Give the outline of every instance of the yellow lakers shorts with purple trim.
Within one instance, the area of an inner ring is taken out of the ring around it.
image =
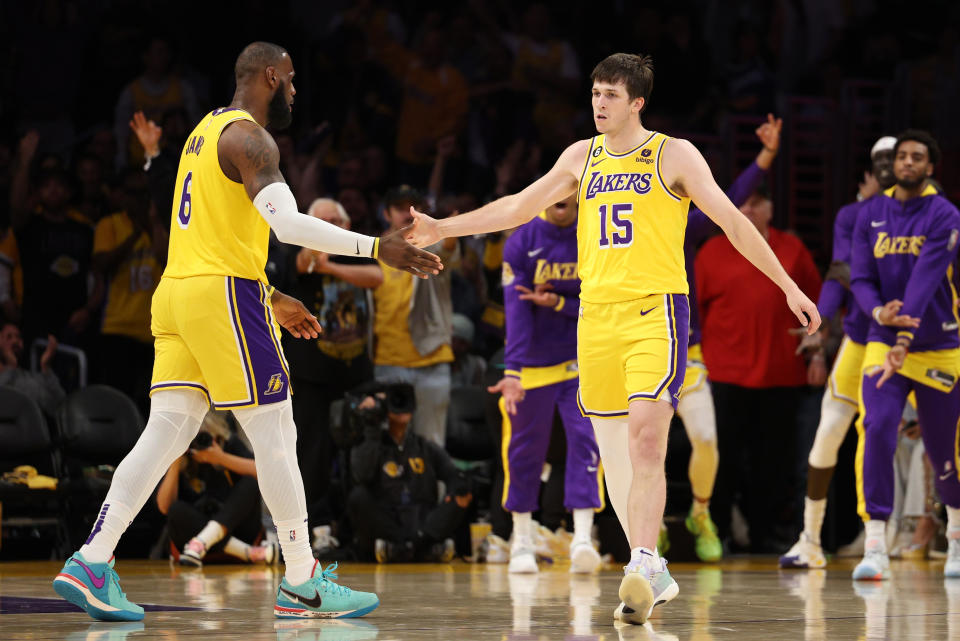
[[[197,389],[204,392],[216,409],[237,409],[284,401],[289,396],[289,369],[280,345],[280,328],[274,316],[266,286],[259,281],[225,276],[198,276],[182,279],[162,278],[152,300],[152,332],[155,338],[155,360],[150,393],[165,389]]]
[[[603,304],[582,302],[578,327],[578,362],[580,373],[578,403],[583,416],[603,418],[621,418],[627,416],[630,402],[637,400],[663,400],[677,406],[684,380],[687,356],[689,309],[687,296],[682,294],[655,294],[631,301]]]

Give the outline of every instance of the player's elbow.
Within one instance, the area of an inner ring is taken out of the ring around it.
[[[284,221],[279,219],[273,222],[270,226],[278,240],[283,243],[290,244],[294,242],[294,233],[291,225],[288,224]]]

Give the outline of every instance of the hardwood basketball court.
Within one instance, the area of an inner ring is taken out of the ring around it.
[[[382,606],[363,619],[324,621],[277,620],[271,612],[280,570],[247,566],[207,566],[198,571],[162,562],[120,560],[117,565],[126,595],[147,609],[143,623],[99,623],[55,596],[50,583],[62,563],[44,562],[0,562],[0,640],[114,641],[152,639],[175,641],[217,639],[289,641],[434,640],[592,640],[732,641],[773,640],[960,640],[960,580],[944,581],[941,562],[893,561],[893,580],[882,583],[855,583],[849,577],[856,559],[834,562],[827,571],[778,571],[773,558],[732,560],[720,565],[678,564],[669,566],[681,588],[680,596],[653,616],[649,626],[614,626],[612,618],[621,571],[613,566],[595,576],[571,576],[565,566],[548,567],[535,576],[510,576],[505,565],[376,565],[348,564],[339,571],[344,585],[379,593]]]

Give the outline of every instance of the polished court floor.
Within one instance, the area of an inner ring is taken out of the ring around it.
[[[201,570],[182,569],[164,562],[120,561],[117,566],[127,595],[148,609],[144,622],[132,624],[94,623],[86,614],[57,599],[50,582],[61,565],[47,562],[0,563],[0,640],[40,639],[78,641],[121,641],[125,639],[201,640],[212,639],[299,641],[423,640],[432,639],[613,641],[624,640],[700,641],[805,640],[960,640],[960,580],[944,581],[941,562],[893,562],[894,580],[875,584],[854,583],[849,577],[854,561],[838,562],[825,571],[789,572],[777,570],[773,559],[732,560],[717,566],[672,564],[671,568],[680,585],[680,596],[656,613],[648,626],[614,626],[612,619],[620,573],[614,566],[593,577],[572,577],[563,566],[547,568],[537,576],[510,576],[505,566],[468,564],[385,566],[351,564],[340,569],[341,582],[354,588],[378,592],[382,606],[364,619],[332,621],[279,621],[272,616],[272,604],[280,576],[277,571],[249,566],[208,566]]]

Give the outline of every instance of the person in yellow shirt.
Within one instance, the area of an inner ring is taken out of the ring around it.
[[[168,260],[152,302],[151,325],[155,348],[150,415],[137,443],[118,465],[98,517],[84,545],[70,557],[53,581],[54,591],[98,620],[142,621],[145,610],[124,595],[111,559],[118,541],[173,462],[189,447],[209,406],[231,410],[253,446],[260,490],[273,518],[285,566],[273,611],[277,618],[321,618],[362,616],[379,606],[378,596],[333,584],[335,566],[324,569],[313,556],[307,533],[307,507],[296,452],[296,430],[290,400],[289,369],[280,344],[280,326],[296,337],[318,338],[321,325],[301,302],[277,291],[265,278],[271,229],[280,241],[332,254],[372,257],[426,279],[443,268],[439,258],[404,241],[406,229],[377,238],[356,234],[299,212],[296,200],[280,171],[278,144],[265,127],[281,130],[292,124],[295,70],[288,51],[270,42],[253,42],[239,54],[234,68],[236,88],[231,105],[213,110],[195,126],[181,152],[172,208]]]
[[[785,271],[763,238],[718,187],[703,156],[692,144],[645,128],[641,118],[653,87],[653,63],[651,57],[617,52],[600,62],[591,73],[593,116],[598,135],[567,146],[552,169],[521,192],[495,200],[473,212],[438,221],[414,211],[415,228],[408,238],[417,246],[432,245],[444,239],[506,229],[527,222],[546,207],[573,194],[579,195],[578,268],[581,283],[578,333],[579,407],[593,422],[611,502],[633,549],[619,591],[621,603],[614,612],[615,619],[643,625],[655,605],[669,601],[680,592],[656,546],[666,499],[665,462],[668,429],[679,399],[686,363],[689,310],[682,243],[691,200],[727,234],[736,249],[780,288],[792,313],[812,334],[821,323],[817,309]]]
[[[417,408],[413,418],[413,428],[416,433],[444,448],[446,420],[451,384],[450,365],[454,359],[451,343],[452,327],[452,307],[449,272],[441,272],[440,276],[425,281],[381,262],[384,282],[374,290],[375,311],[374,322],[375,347],[374,352],[375,378],[382,382],[403,382],[412,384],[415,388]],[[410,206],[423,207],[423,197],[415,190],[405,185],[390,191],[386,196],[384,213],[392,231],[406,227],[412,220]],[[457,246],[456,239],[449,239],[442,245],[432,249],[446,263]]]
[[[166,261],[168,234],[151,202],[144,173],[138,169],[130,169],[122,176],[119,192],[125,210],[106,216],[95,227],[92,263],[105,295],[105,299],[99,344],[94,360],[94,380],[119,389],[135,400],[145,416],[149,411],[148,393],[154,358],[154,343],[150,328],[151,299],[160,279],[162,268]]]

